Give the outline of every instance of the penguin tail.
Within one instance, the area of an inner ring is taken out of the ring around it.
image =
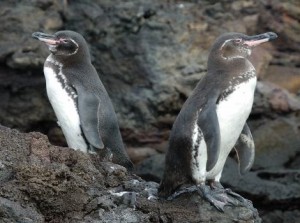
[[[113,159],[112,157],[113,162],[120,165],[125,167],[129,172],[133,172],[134,170],[134,166],[133,164],[126,153],[125,152],[123,153],[117,152],[119,153],[114,152],[116,153],[113,153]]]
[[[158,195],[160,198],[164,198],[165,199],[169,197],[175,190],[173,187],[173,185],[164,181],[165,180],[162,180],[159,186],[158,191]]]
[[[159,186],[158,191],[158,197],[163,198],[165,199],[169,197],[183,184],[182,180],[172,177],[164,175],[164,176]]]
[[[135,169],[133,163],[128,159],[126,160],[124,160],[126,161],[119,164],[123,166],[130,172],[133,172]]]
[[[102,159],[102,161],[107,161],[112,162],[116,164],[120,165],[126,168],[129,172],[133,172],[134,170],[134,166],[133,164],[126,153],[120,152],[120,150],[116,150],[116,151],[113,150],[108,147],[103,148],[105,149],[94,149],[97,153]]]

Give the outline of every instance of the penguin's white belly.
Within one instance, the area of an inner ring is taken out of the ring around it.
[[[80,124],[80,120],[78,110],[74,101],[73,100],[63,87],[64,86],[60,83],[52,69],[48,67],[44,67],[44,71],[46,82],[47,95],[56,115],[65,137],[68,145],[71,148],[80,150],[87,153],[87,145],[82,135]]]
[[[230,94],[222,101],[221,101],[217,107],[217,115],[219,123],[221,140],[220,145],[220,151],[217,163],[212,170],[206,173],[206,179],[214,179],[219,180],[226,160],[230,152],[236,143],[248,118],[252,108],[256,83],[256,76],[247,81],[240,84],[235,87],[234,91]]]

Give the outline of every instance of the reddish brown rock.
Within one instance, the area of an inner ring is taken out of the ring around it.
[[[274,112],[278,114],[283,113],[288,113],[298,111],[300,110],[300,101],[297,97],[278,85],[271,83],[272,82],[259,81],[257,84],[255,97],[253,106],[252,110],[252,114],[256,115],[258,114],[265,115],[269,115],[273,116]]]
[[[297,94],[300,90],[300,68],[294,67],[272,65],[270,66],[269,66],[264,77],[264,80],[271,82],[284,88],[291,92]]]
[[[254,48],[254,49],[251,55],[250,60],[255,68],[256,70],[257,75],[258,79],[264,79],[264,77],[269,66],[269,64],[273,57],[271,52],[272,52],[270,45],[265,46],[267,47],[260,47]]]

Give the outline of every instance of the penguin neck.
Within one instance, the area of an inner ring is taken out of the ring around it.
[[[228,72],[233,74],[234,73],[242,73],[246,72],[250,70],[255,70],[252,64],[248,59],[249,58],[240,55],[236,55],[231,57],[225,57],[220,54],[215,54],[211,53],[209,57],[207,67],[209,71],[214,71],[223,73],[227,73]]]
[[[59,55],[51,53],[50,56],[51,59],[56,62],[64,65],[64,67],[73,66],[76,64],[77,65],[84,63],[91,63],[90,54],[87,52],[83,52],[79,50],[76,54],[72,55]]]

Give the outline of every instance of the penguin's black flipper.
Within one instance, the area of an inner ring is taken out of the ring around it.
[[[123,142],[118,123],[118,120],[112,103],[107,93],[103,91],[101,95],[98,95],[99,99],[99,106],[97,111],[98,123],[98,127],[101,138],[105,146],[113,156],[112,157],[112,162],[116,163],[123,166],[127,168],[127,170],[132,171],[134,168],[133,164],[128,156]]]
[[[80,118],[83,131],[88,142],[94,147],[98,149],[105,149],[107,154],[104,155],[108,156],[113,155],[108,159],[112,159],[113,162],[121,165],[125,167],[129,170],[133,170],[133,165],[128,156],[125,150],[117,123],[117,118],[114,112],[113,107],[109,99],[106,95],[102,95],[97,96],[91,92],[80,94],[80,87],[78,92],[76,88],[78,95],[78,105]]]
[[[198,122],[197,122],[203,133],[207,148],[207,159],[206,168],[207,172],[211,170],[215,165],[217,162],[219,156],[220,148],[220,130],[219,123],[216,111],[216,105],[214,102],[206,103],[206,107],[205,105],[200,112],[201,114],[198,115]]]
[[[254,161],[255,153],[255,148],[253,140],[252,135],[249,128],[247,124],[246,123],[241,133],[235,146],[235,149],[237,153],[239,164],[239,168],[240,174],[243,174],[249,170],[252,166]]]
[[[81,125],[81,127],[83,131],[85,137],[90,144],[96,148],[100,149],[104,149],[104,144],[101,138],[99,130],[98,110],[100,105],[99,100],[94,94],[90,93],[80,93],[80,89],[77,88],[78,98],[78,106]]]

